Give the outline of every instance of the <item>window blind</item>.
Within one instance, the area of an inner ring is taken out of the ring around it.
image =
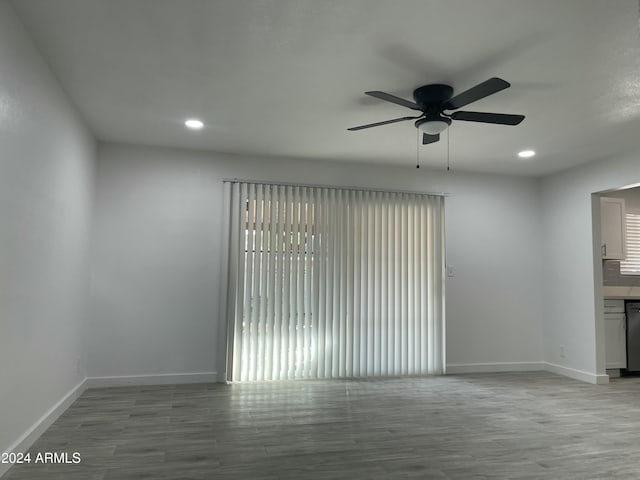
[[[620,272],[624,275],[640,275],[640,211],[636,210],[627,210],[625,217],[626,219],[626,258],[620,262]]]

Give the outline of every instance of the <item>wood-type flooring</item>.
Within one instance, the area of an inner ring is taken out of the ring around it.
[[[142,479],[170,480],[363,479],[640,479],[640,378],[617,378],[608,385],[590,385],[545,372],[526,372],[392,379],[275,382],[271,383],[177,385],[89,389],[54,423],[30,449],[32,457],[44,452],[80,454],[80,464],[16,464],[2,480],[119,480]]]

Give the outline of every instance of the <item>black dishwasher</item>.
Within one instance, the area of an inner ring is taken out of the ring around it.
[[[625,306],[626,312],[627,330],[626,334],[627,342],[627,371],[640,372],[640,302],[627,302]]]

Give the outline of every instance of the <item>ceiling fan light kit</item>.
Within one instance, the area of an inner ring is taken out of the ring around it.
[[[447,129],[451,125],[452,121],[450,118],[439,115],[429,116],[418,120],[414,123],[418,129],[425,134],[430,135],[437,135]]]
[[[455,110],[493,94],[510,87],[509,83],[502,79],[493,77],[453,97],[454,90],[451,86],[443,84],[430,84],[417,88],[413,93],[414,102],[380,91],[368,91],[364,94],[421,112],[421,115],[403,117],[349,128],[350,132],[409,120],[416,120],[415,125],[423,134],[423,144],[436,143],[439,139],[439,134],[448,128],[454,120],[505,125],[518,125],[526,117],[519,115],[483,112],[457,111],[450,114],[444,111]]]

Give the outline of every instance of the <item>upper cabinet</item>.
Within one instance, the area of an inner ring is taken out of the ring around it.
[[[624,259],[626,254],[626,241],[625,200],[621,198],[600,197],[601,209],[601,223],[602,259]]]

